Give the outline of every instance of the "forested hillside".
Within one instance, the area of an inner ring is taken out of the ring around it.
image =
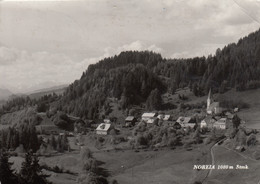
[[[260,73],[260,31],[257,31],[239,40],[237,44],[230,44],[222,49],[223,50],[217,49],[215,57],[208,57],[207,62],[207,69],[203,77],[202,83],[207,86],[213,83],[224,88],[225,86],[234,87],[238,90],[242,90],[255,88],[259,87]]]
[[[120,100],[121,108],[125,108],[135,104],[139,104],[147,100],[151,92],[157,88],[160,93],[168,91],[173,94],[177,88],[188,86],[193,90],[194,94],[198,96],[203,95],[211,88],[217,92],[223,92],[229,88],[234,87],[238,90],[250,89],[259,87],[260,73],[260,30],[240,40],[236,44],[234,43],[217,50],[214,56],[190,58],[191,59],[163,59],[160,54],[146,51],[141,52],[133,51],[123,52],[116,56],[103,59],[96,64],[90,65],[86,71],[82,75],[81,79],[76,81],[68,87],[62,99],[60,104],[63,110],[76,115],[88,118],[94,118],[98,115],[102,108],[106,108],[107,104],[106,101],[107,97],[114,97]]]
[[[163,81],[146,65],[151,65],[150,61],[155,61],[155,63],[162,61],[161,57],[154,58],[161,55],[145,52],[125,52],[113,58],[106,59],[95,65],[90,66],[86,72],[84,72],[80,80],[76,81],[68,87],[61,101],[61,107],[67,112],[72,113],[78,116],[83,116],[89,118],[93,118],[97,116],[100,111],[108,105],[106,102],[107,97],[114,97],[119,99],[121,104],[122,108],[128,107],[129,105],[140,104],[141,102],[145,102],[151,91],[157,89],[161,92],[165,92],[167,88]],[[145,60],[136,61],[136,58],[142,58],[143,55]],[[128,64],[125,63],[125,57],[128,61]]]
[[[174,93],[176,89],[188,86],[193,91],[196,96],[201,96],[206,94],[210,88],[215,92],[223,93],[230,88],[235,88],[239,91],[258,88],[260,85],[260,31],[257,31],[241,39],[236,43],[229,44],[222,49],[217,49],[215,56],[188,58],[190,59],[164,59],[160,54],[152,52],[146,51],[139,52],[135,51],[127,51],[113,57],[105,58],[97,63],[89,66],[87,70],[83,72],[82,76],[68,87],[61,98],[56,98],[57,102],[54,106],[58,109],[74,115],[89,119],[98,118],[101,112],[106,112],[109,108],[108,98],[112,97],[117,99],[122,109],[131,107],[132,105],[149,104],[149,109],[158,109],[159,99],[157,104],[151,107],[150,99],[154,99],[164,92]],[[6,111],[11,109],[16,105],[10,102],[4,106]],[[31,100],[20,100],[18,106],[23,106],[20,102],[26,103]],[[33,104],[40,104],[36,102]]]

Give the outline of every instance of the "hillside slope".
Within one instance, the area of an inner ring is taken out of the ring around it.
[[[7,100],[9,96],[13,95],[12,94],[12,92],[7,89],[0,89],[0,101],[3,100]]]

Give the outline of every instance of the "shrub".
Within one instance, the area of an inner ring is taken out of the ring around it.
[[[260,151],[258,150],[253,153],[253,157],[257,160],[260,160]]]
[[[257,140],[256,141],[256,136],[253,134],[252,134],[249,136],[248,137],[246,141],[246,145],[248,146],[252,146],[256,144]]]
[[[147,141],[145,137],[141,135],[142,136],[137,136],[136,141],[136,145],[140,145],[147,146],[148,141]]]
[[[91,150],[89,148],[85,147],[83,147],[80,152],[81,160],[85,160],[93,157],[92,154]]]
[[[105,140],[103,137],[98,137],[98,142],[103,143]]]

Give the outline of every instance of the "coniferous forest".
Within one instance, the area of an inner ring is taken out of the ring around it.
[[[0,113],[16,110],[29,105],[37,105],[40,112],[46,110],[51,102],[56,101],[55,105],[56,109],[61,110],[67,113],[83,118],[94,119],[99,116],[101,111],[106,111],[108,107],[107,97],[113,97],[118,99],[122,108],[125,109],[134,105],[138,105],[142,103],[151,104],[148,99],[153,99],[154,91],[160,95],[165,92],[174,93],[178,88],[189,87],[196,96],[204,96],[210,88],[215,92],[222,93],[231,88],[235,88],[238,91],[258,88],[260,84],[260,30],[240,39],[237,43],[230,44],[221,49],[217,49],[215,55],[213,55],[184,59],[165,59],[158,53],[147,51],[126,51],[112,57],[105,58],[97,63],[90,65],[86,71],[84,71],[80,79],[69,85],[65,92],[62,96],[52,95],[47,95],[37,100],[32,100],[28,97],[20,97],[13,99],[2,106]],[[149,109],[156,108],[148,105]]]
[[[257,31],[241,39],[236,43],[229,44],[222,49],[217,49],[214,56],[189,58],[190,59],[164,59],[160,54],[147,51],[140,52],[134,51],[127,51],[113,57],[106,58],[100,61],[96,64],[90,65],[86,71],[82,74],[81,78],[70,85],[67,89],[60,101],[59,106],[62,110],[75,115],[91,119],[96,117],[101,109],[106,107],[106,101],[107,97],[114,97],[119,99],[123,108],[142,103],[146,101],[153,90],[157,89],[159,93],[163,93],[167,91],[173,94],[177,88],[189,86],[196,96],[200,96],[205,95],[210,88],[214,91],[222,93],[230,88],[234,88],[239,91],[258,88],[260,84],[260,31]]]

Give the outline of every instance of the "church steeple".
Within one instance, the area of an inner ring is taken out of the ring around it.
[[[211,103],[211,89],[210,89],[208,94],[207,103],[207,109],[208,109]]]

